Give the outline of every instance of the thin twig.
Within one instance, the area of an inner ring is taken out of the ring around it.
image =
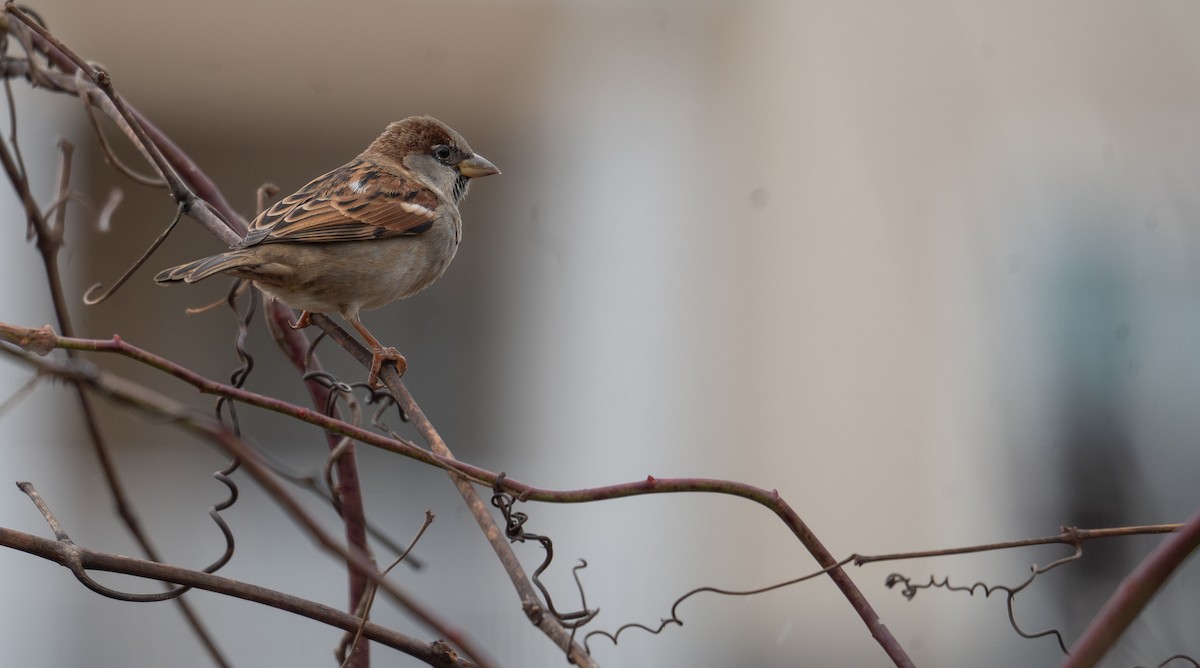
[[[1150,525],[1097,529],[1082,529],[1074,527],[1061,527],[1061,533],[1057,535],[943,549],[875,555],[852,555],[851,559],[859,566],[869,563],[885,561],[906,560],[973,553],[1051,544],[1077,545],[1088,540],[1117,537],[1171,533],[1180,529],[1183,524],[1158,524]]]
[[[132,265],[131,264],[110,288],[105,289],[102,283],[97,283],[91,286],[85,293],[83,297],[84,303],[90,306],[96,305],[105,301],[121,287],[153,254],[167,238],[181,219],[183,212],[183,207],[179,206],[174,217],[155,240]],[[101,294],[94,294],[99,290]]]
[[[83,569],[120,573],[208,591],[256,603],[305,617],[350,632],[362,626],[364,637],[415,657],[433,666],[464,668],[472,668],[477,665],[465,659],[452,658],[440,642],[426,643],[374,623],[363,624],[361,619],[322,604],[278,591],[227,578],[162,563],[106,553],[47,539],[6,528],[0,528],[0,545],[46,559],[67,567],[76,559]]]
[[[62,245],[66,227],[62,213],[58,213],[60,223],[52,228],[34,201],[24,169],[5,147],[0,143],[0,161],[23,202],[29,228],[34,234],[37,248],[41,256],[55,314],[61,330],[69,335],[74,331],[66,302],[59,265],[58,252]],[[142,527],[140,519],[129,500],[118,474],[110,451],[100,431],[95,411],[87,394],[77,384],[75,388],[89,441],[100,465],[118,514],[144,554],[150,559],[160,561],[161,557]],[[216,665],[226,667],[229,663],[189,602],[181,597],[175,597],[175,604]],[[19,155],[15,132],[16,124],[16,109],[5,79],[11,117],[13,153]],[[69,188],[70,154],[64,147],[64,168],[60,174],[60,191]],[[67,351],[68,359],[75,359],[75,352]]]
[[[1200,511],[1196,512],[1177,533],[1167,538],[1131,572],[1125,578],[1071,649],[1070,653],[1063,663],[1063,668],[1090,668],[1100,661],[1163,585],[1200,543]]]
[[[573,641],[570,634],[555,618],[544,611],[533,586],[502,531],[496,524],[487,507],[472,484],[471,479],[455,471],[447,471],[497,556],[517,591],[523,610],[532,623],[539,628],[566,653],[573,664],[587,667],[598,666],[583,647]],[[454,461],[453,454],[402,383],[394,365],[385,365],[380,373],[384,382],[434,453],[444,460]],[[372,354],[324,314],[312,314],[312,321],[357,358],[364,365],[370,365]]]
[[[844,559],[835,565],[787,581],[749,590],[733,590],[707,586],[695,588],[678,597],[672,605],[670,611],[670,617],[662,619],[656,628],[640,623],[628,623],[611,632],[599,630],[587,633],[584,641],[585,647],[589,647],[591,638],[595,636],[606,637],[616,646],[620,637],[625,631],[637,629],[645,631],[653,635],[658,635],[671,625],[682,626],[683,622],[678,615],[678,610],[683,602],[696,595],[703,593],[712,593],[726,596],[741,597],[757,595],[798,584],[827,574],[833,568],[845,565],[852,559]]]
[[[193,193],[178,177],[113,87],[109,74],[97,69],[76,54],[9,0],[4,10],[22,22],[46,43],[48,52],[52,59],[57,55],[85,74],[108,98],[136,136],[141,146],[150,156],[158,171],[169,184],[172,194],[185,212],[194,217],[193,208],[207,210],[205,206],[196,206],[197,201]],[[527,614],[540,626],[545,619],[544,629],[580,665],[595,665],[558,625],[542,614],[535,595],[509,546],[504,542],[482,502],[468,480],[455,476],[455,483],[500,556],[518,588]],[[449,451],[442,442],[435,450],[443,450],[448,457]],[[220,236],[222,231],[214,226],[205,225]],[[437,442],[442,441],[433,430]]]
[[[27,27],[63,54],[110,99],[120,115],[126,120],[140,147],[149,157],[158,172],[167,183],[172,194],[181,207],[190,214],[193,207],[203,203],[183,182],[141,125],[135,118],[113,85],[109,74],[86,61],[60,41],[43,26],[19,8],[12,0],[7,0],[4,11],[19,20]]]
[[[154,355],[120,339],[96,340],[60,337],[48,328],[31,329],[0,323],[0,338],[23,348],[43,354],[57,347],[117,353],[161,370],[191,384],[203,392],[221,394],[245,403],[285,414],[370,445],[460,474],[482,485],[494,485],[500,475],[463,462],[431,453],[407,441],[387,437],[276,399],[216,383],[163,358]],[[505,476],[501,483],[502,488],[524,500],[557,503],[583,503],[648,494],[677,493],[719,493],[742,497],[779,512],[770,492],[732,481],[713,479],[685,478],[676,479],[654,478],[603,487],[572,490],[553,490],[536,487]],[[1179,524],[1154,525],[1092,529],[1066,527],[1057,535],[942,549],[872,555],[854,554],[836,563],[835,568],[851,562],[861,565],[878,562],[915,559],[1053,544],[1075,545],[1089,540],[1139,535],[1169,533],[1183,526]],[[797,579],[801,580],[828,573],[828,567]]]
[[[120,601],[145,603],[171,600],[189,591],[189,587],[168,587],[167,591],[155,594],[136,594],[124,592],[107,587],[92,579],[78,559],[76,554],[72,549],[72,558],[67,566],[80,583],[90,590],[102,596]],[[65,530],[30,482],[18,482],[17,487],[30,498],[51,528],[59,542],[74,548],[74,544]]]
[[[391,564],[380,573],[381,578],[385,577],[410,554],[433,521],[435,517],[431,510],[426,509],[424,520],[409,544],[396,558]],[[355,650],[358,646],[362,637],[362,625],[354,634],[352,638],[348,638],[343,641],[343,646],[349,644],[349,650],[341,664],[341,668],[350,668],[350,662],[355,656],[359,655]],[[362,624],[365,626],[369,618],[371,608],[375,599],[377,587],[371,586],[366,597],[360,605]]]
[[[518,592],[527,616],[566,652],[571,661],[578,663],[586,656],[588,666],[595,663],[553,616],[545,614],[528,577],[468,478],[451,472],[451,477],[497,555]],[[914,665],[900,644],[882,622],[862,593],[815,535],[794,511],[775,491],[755,490],[753,497],[774,510],[823,568],[829,568],[828,574],[859,615],[875,639],[898,667]],[[407,390],[393,366],[384,365],[381,377],[432,450],[446,459],[453,459],[453,454]],[[311,320],[351,352],[364,365],[370,365],[370,352],[324,314],[313,314]],[[722,481],[722,486],[728,488],[739,487],[746,491],[750,486]]]
[[[22,31],[23,43],[35,45],[68,75],[74,74],[75,93],[89,102],[101,107],[122,129],[155,167],[161,179],[167,184],[181,211],[186,213],[231,246],[239,241],[247,226],[245,220],[235,212],[209,177],[181,150],[118,95],[108,74],[93,67],[9,1],[4,10],[26,24],[33,34]],[[353,546],[367,553],[366,524],[357,474],[356,461],[352,455],[339,459],[339,495],[344,501],[347,540]],[[366,589],[366,581],[354,568],[350,568],[350,610],[356,607]],[[90,79],[88,84],[104,94],[96,95],[84,87],[83,75]],[[165,232],[138,264],[142,263],[165,237]],[[320,405],[319,391],[310,384],[316,405]],[[113,152],[106,150],[114,165],[118,163]],[[69,91],[68,83],[60,81],[56,84]],[[94,124],[102,142],[106,143],[98,125]],[[138,176],[126,168],[125,173],[136,180]],[[298,333],[297,338],[307,346],[306,337]],[[215,207],[224,220],[212,214]],[[365,653],[360,666],[368,665]],[[105,296],[120,287],[121,280]],[[37,75],[38,71],[31,67],[30,74]]]
[[[984,582],[976,582],[968,586],[952,585],[947,576],[939,580],[931,575],[926,583],[914,583],[911,578],[898,573],[890,574],[885,581],[887,588],[893,588],[902,584],[901,594],[907,599],[912,600],[920,590],[938,588],[950,591],[963,592],[973,595],[976,590],[983,590],[985,598],[998,591],[1005,593],[1007,613],[1010,625],[1024,639],[1034,639],[1051,636],[1055,639],[1061,650],[1066,653],[1065,641],[1061,632],[1053,627],[1037,631],[1026,631],[1016,619],[1015,600],[1017,595],[1032,585],[1037,578],[1063,565],[1081,559],[1083,554],[1082,544],[1076,542],[1072,554],[1056,560],[1045,566],[1032,564],[1028,578],[1017,586],[991,585]]]
[[[150,160],[156,170],[167,183],[172,196],[184,212],[231,245],[241,239],[233,223],[220,219],[206,201],[198,196],[182,179],[157,143],[151,139],[148,126],[124,101],[115,89],[108,73],[93,66],[69,48],[12,2],[8,0],[5,6],[5,12],[15,18],[38,37],[46,47],[44,51],[61,66],[69,63],[69,74],[73,76],[79,70],[108,99],[117,115],[124,121],[137,145]]]
[[[326,441],[331,453],[341,451],[336,458],[337,485],[329,490],[337,504],[337,509],[343,520],[347,544],[364,554],[371,555],[368,537],[368,525],[357,462],[356,450],[353,443],[348,442],[343,447],[339,435],[327,431]],[[311,349],[308,337],[288,324],[294,316],[293,311],[275,300],[270,300],[263,312],[267,315],[268,330],[285,356],[302,375],[313,406],[320,408],[327,407],[324,411],[332,420],[340,416],[335,405],[330,405],[331,390],[314,379],[305,377],[308,373],[322,371],[321,363]],[[369,580],[354,568],[348,568],[348,610],[356,610],[366,598]],[[364,644],[358,650],[350,668],[365,668],[369,663],[369,647]]]
[[[150,187],[167,187],[167,182],[160,177],[153,177],[142,174],[125,164],[116,154],[108,140],[102,128],[92,105],[87,96],[80,95],[86,115],[89,120],[100,147],[107,163],[119,172],[134,182]],[[83,71],[76,71],[78,82],[83,82]]]
[[[388,581],[381,580],[370,559],[355,548],[347,548],[321,525],[271,472],[262,455],[214,418],[197,412],[150,389],[81,362],[71,363],[31,355],[6,345],[0,345],[0,352],[35,369],[40,373],[92,389],[121,404],[164,419],[218,447],[230,456],[238,458],[244,468],[277,504],[324,549],[340,557],[376,584],[391,597],[423,623],[460,648],[482,666],[494,665],[486,653],[475,642],[411,596]]]

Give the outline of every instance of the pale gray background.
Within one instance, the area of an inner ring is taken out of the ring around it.
[[[459,130],[505,174],[476,183],[464,207],[465,241],[447,277],[421,296],[365,316],[369,328],[409,357],[408,384],[460,457],[544,487],[576,488],[657,476],[725,476],[780,490],[836,555],[944,547],[1054,533],[1060,524],[1099,526],[1180,521],[1196,507],[1200,236],[1196,179],[1200,171],[1200,5],[1187,2],[356,2],[74,2],[36,5],[58,36],[109,69],[122,93],[192,153],[247,215],[261,181],[291,189],[352,157],[392,119],[430,112]],[[554,536],[559,559],[549,580],[571,608],[568,567],[580,557],[599,628],[659,620],[677,595],[697,585],[750,588],[810,572],[814,563],[770,514],[739,499],[657,497],[575,507],[529,506],[530,530]],[[524,620],[511,587],[443,473],[364,448],[367,505],[374,519],[403,540],[429,507],[439,516],[418,550],[431,567],[393,577],[468,631],[506,666],[565,665],[550,644]],[[156,289],[153,271],[222,247],[189,222],[113,301],[87,310],[77,300],[89,283],[112,280],[171,216],[166,195],[123,182],[127,200],[108,235],[86,234],[79,219],[64,255],[80,330],[98,338],[114,333],[219,379],[235,366],[226,312],[186,317],[181,310],[219,298],[224,284]],[[602,666],[880,666],[888,662],[833,586],[822,580],[751,599],[694,598],[681,608],[686,627],[592,645]],[[85,592],[63,569],[23,554],[0,551],[0,644],[7,664],[29,666],[209,666],[172,606],[116,603]],[[1022,641],[1007,625],[1002,601],[930,591],[909,602],[882,586],[889,571],[1011,584],[1064,551],[1050,549],[869,567],[851,573],[921,666],[1053,665],[1061,658],[1052,640]],[[219,538],[204,512],[223,492],[208,474],[222,462],[209,446],[106,406],[105,428],[148,529],[170,561],[197,567],[214,558]],[[133,555],[80,431],[71,392],[47,385],[4,417],[3,480],[33,480],[79,544]],[[241,542],[227,575],[343,606],[345,575],[247,482],[229,518]],[[196,591],[192,598],[236,665],[329,666],[338,631],[274,611]],[[1026,628],[1061,627],[1074,639],[1116,581],[1156,540],[1136,539],[1090,549],[1087,565],[1060,572],[1017,600]],[[1129,633],[1110,665],[1155,664],[1177,651],[1199,655],[1194,566]],[[6,187],[0,319],[30,326],[50,322],[38,264]],[[67,132],[97,162],[77,101],[64,97],[21,93],[22,142],[44,201],[51,191],[53,138]],[[249,433],[274,454],[301,468],[320,463],[325,441],[311,428],[243,409]],[[250,341],[260,361],[250,387],[306,400],[257,320]],[[21,493],[0,488],[0,525],[51,534]],[[202,408],[210,404],[186,387],[118,359],[93,359]],[[374,617],[424,639],[435,637],[383,602]],[[365,373],[330,345],[323,362],[349,380]],[[81,178],[96,197],[119,180],[100,167]],[[28,375],[4,362],[0,385],[7,397]],[[401,654],[376,648],[375,666],[416,665]],[[532,569],[538,552],[517,547]]]

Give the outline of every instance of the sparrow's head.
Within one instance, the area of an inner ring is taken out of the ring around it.
[[[465,196],[469,179],[501,173],[490,161],[474,153],[464,139],[457,132],[430,116],[418,116],[391,123],[381,136],[364,152],[362,156],[383,162],[390,162],[411,173],[430,187],[442,193],[457,204]]]

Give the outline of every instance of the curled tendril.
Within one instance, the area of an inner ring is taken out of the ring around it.
[[[84,303],[90,306],[97,305],[108,299],[147,261],[173,230],[181,219],[184,208],[181,202],[177,207],[175,215],[168,225],[147,249],[120,277],[111,288],[105,289],[102,283],[95,284],[88,289],[83,298]]]
[[[235,353],[241,364],[230,373],[230,381],[233,387],[243,388],[254,367],[254,359],[245,346],[250,324],[258,305],[258,291],[249,291],[250,296],[244,311],[239,313],[236,299],[243,293],[241,281],[235,281],[226,296],[225,302],[234,314],[237,321],[237,327],[234,337],[234,345]],[[231,427],[237,435],[241,435],[240,422],[237,416],[235,404],[226,397],[217,398],[215,409],[219,420],[222,416],[222,409],[228,411]]]
[[[316,382],[329,390],[324,411],[326,415],[335,415],[339,402],[345,405],[350,414],[350,423],[359,427],[362,415],[361,408],[354,395],[352,386],[341,381],[331,374],[323,371],[310,371],[303,376],[303,380]],[[338,486],[334,479],[334,469],[339,459],[351,451],[353,440],[349,437],[344,435],[330,451],[323,466],[323,476],[324,482],[331,495],[334,508],[340,515],[345,514]]]
[[[237,387],[243,387],[254,365],[253,358],[246,349],[245,342],[250,321],[256,311],[257,299],[252,292],[244,313],[238,314],[237,299],[241,292],[235,282],[227,295],[226,302],[237,318],[238,326],[234,341],[235,351],[241,363],[231,374],[231,382]],[[219,560],[213,564],[213,572],[223,566],[232,558],[235,548],[234,535],[220,513],[234,505],[239,497],[239,489],[230,476],[240,467],[240,461],[234,457],[225,468],[213,473],[213,477],[228,488],[228,497],[210,508],[209,515],[218,526],[226,540],[226,551]],[[228,414],[228,421],[235,433],[241,435],[240,424],[234,404],[225,397],[219,397],[214,408],[217,418],[222,419],[224,409]]]
[[[885,585],[890,589],[902,584],[901,594],[910,601],[920,591],[926,589],[943,589],[948,591],[963,592],[973,595],[978,590],[984,593],[985,598],[996,592],[1003,592],[1006,596],[1007,611],[1010,624],[1016,633],[1025,639],[1034,639],[1053,635],[1064,655],[1068,653],[1067,646],[1060,631],[1055,628],[1034,632],[1025,631],[1017,621],[1014,605],[1016,595],[1028,587],[1040,576],[1064,564],[1079,560],[1082,556],[1082,543],[1076,543],[1073,554],[1054,561],[1043,567],[1033,564],[1030,575],[1024,582],[1014,587],[976,582],[969,586],[951,585],[948,577],[937,580],[934,576],[930,576],[928,582],[916,584],[908,577],[897,573],[890,574],[885,580]]]
[[[372,426],[381,431],[399,439],[401,437],[381,420],[390,407],[395,407],[402,422],[409,423],[409,418],[403,407],[385,386],[377,389],[364,382],[355,383],[355,387],[364,389],[367,393],[366,405],[378,404],[379,407],[373,415],[371,422]]]
[[[629,623],[621,626],[611,633],[603,630],[592,631],[585,636],[584,647],[590,653],[589,643],[593,636],[600,636],[606,638],[616,645],[622,633],[628,630],[637,629],[656,635],[660,634],[669,626],[683,626],[683,622],[678,613],[679,606],[689,598],[701,593],[713,593],[726,596],[752,596],[783,588],[825,575],[831,570],[849,563],[850,559],[846,559],[824,569],[782,582],[751,590],[731,590],[707,586],[697,588],[687,592],[675,600],[670,609],[670,616],[661,620],[656,629],[642,623]]]
[[[152,594],[139,594],[120,591],[101,584],[90,576],[75,552],[65,565],[81,584],[93,592],[105,597],[128,602],[159,602],[174,599],[191,590],[192,586],[183,586],[171,588],[166,591]],[[17,482],[18,487],[31,499],[51,528],[59,542],[74,545],[69,536],[48,506],[30,482]],[[232,535],[223,521],[217,518],[217,522],[226,536],[227,542],[225,553],[213,563],[202,570],[206,573],[214,573],[226,563],[232,554]]]
[[[303,375],[302,379],[306,381],[313,381],[325,388],[331,390],[331,396],[325,408],[326,412],[331,410],[338,394],[352,396],[354,387],[352,385],[341,380],[331,373],[324,371],[309,371]]]
[[[380,419],[389,406],[395,403],[390,393],[385,390],[374,390],[364,382],[346,383],[327,371],[310,371],[303,375],[303,381],[317,383],[331,392],[326,408],[328,414],[338,401],[345,403],[351,412],[351,424],[360,425],[362,416],[359,402],[354,393],[360,391],[366,393],[365,404],[379,403],[382,407],[372,416],[372,424],[386,431],[387,427]],[[347,450],[352,440],[347,437],[341,440],[330,452],[324,463],[320,480],[316,475],[302,474],[291,470],[267,456],[268,463],[277,473],[329,501],[338,513],[343,511],[332,476],[335,463]],[[369,535],[394,552],[399,554],[406,551],[395,540],[370,522],[360,519]],[[424,562],[414,555],[409,554],[404,560],[405,565],[417,570],[424,568]],[[401,418],[405,417],[401,410]]]
[[[1200,662],[1190,656],[1182,654],[1176,654],[1166,659],[1157,665],[1155,668],[1167,668],[1168,665],[1176,661],[1180,661],[1185,662],[1194,668],[1200,668]],[[1145,668],[1139,665],[1134,668]]]
[[[87,80],[83,70],[77,70],[75,74],[76,87],[80,92],[79,96],[98,142],[106,161],[117,171],[136,183],[150,187],[167,187],[166,181],[159,176],[150,176],[142,174],[127,165],[118,158],[103,131],[89,95],[85,94]]]
[[[533,572],[531,579],[544,598],[548,611],[565,627],[573,631],[592,621],[599,612],[599,609],[587,610],[586,599],[578,577],[578,570],[587,566],[585,560],[573,570],[583,605],[582,610],[566,613],[559,612],[554,605],[551,595],[539,578],[553,560],[553,544],[549,537],[526,532],[523,527],[529,518],[527,514],[512,509],[517,499],[503,490],[504,473],[502,471],[493,485],[492,505],[500,510],[505,520],[505,533],[511,542],[537,541],[545,551],[545,558],[539,567]]]

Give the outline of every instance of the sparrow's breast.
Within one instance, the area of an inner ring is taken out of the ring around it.
[[[255,267],[234,273],[253,280],[262,289],[293,308],[315,312],[337,312],[345,315],[378,308],[394,300],[411,296],[432,284],[445,272],[457,249],[457,235],[451,226],[436,226],[424,234],[363,241],[318,243],[276,243],[255,247]]]

